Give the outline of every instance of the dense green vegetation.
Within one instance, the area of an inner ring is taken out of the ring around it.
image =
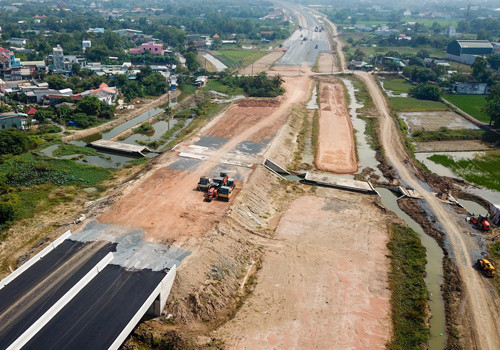
[[[111,171],[107,169],[80,164],[69,160],[47,158],[32,152],[28,152],[15,156],[5,156],[0,164],[0,198],[2,204],[0,210],[0,230],[7,228],[13,220],[33,217],[36,212],[47,210],[53,205],[65,200],[70,200],[75,187],[86,186],[94,186],[110,177]],[[59,196],[55,198],[50,198],[50,193],[55,189],[62,186],[66,189],[67,196]]]
[[[269,79],[265,71],[254,76],[220,76],[219,81],[224,84],[231,87],[233,86],[237,86],[243,89],[249,97],[275,97],[283,94],[286,91],[281,86],[283,79],[278,75]]]
[[[465,159],[455,160],[451,157],[446,155],[432,155],[429,159],[434,162],[445,166],[449,168],[457,175],[474,184],[498,191],[500,191],[500,151],[487,151],[484,156],[477,156],[473,159]]]
[[[5,155],[10,154],[17,155],[22,153],[35,146],[35,143],[33,139],[23,131],[13,128],[8,129],[0,131],[0,155]]]
[[[416,142],[437,141],[462,140],[480,140],[493,143],[497,141],[500,137],[494,132],[480,129],[461,129],[453,130],[446,127],[442,127],[438,130],[433,131],[423,130],[417,130],[411,134],[413,138]]]
[[[473,117],[483,122],[489,122],[490,118],[483,110],[483,109],[486,104],[486,95],[445,95],[444,98],[445,99]]]
[[[391,236],[388,245],[390,256],[391,265],[389,279],[389,283],[391,291],[392,319],[394,337],[388,345],[388,349],[419,350],[427,343],[429,336],[429,330],[427,324],[427,302],[429,295],[424,281],[426,260],[426,252],[417,234],[410,228],[397,225],[391,225]]]
[[[422,100],[410,97],[390,97],[389,101],[392,108],[397,111],[404,111],[408,112],[415,111],[413,112],[424,111],[444,111],[449,109],[446,105],[438,101]]]
[[[146,123],[142,123],[139,127],[133,128],[133,132],[136,133],[146,135],[153,135],[155,130],[152,124],[148,122],[144,122]]]
[[[97,150],[93,148],[87,147],[78,146],[70,144],[63,144],[58,147],[53,153],[54,156],[61,156],[78,154],[85,155],[97,155]]]

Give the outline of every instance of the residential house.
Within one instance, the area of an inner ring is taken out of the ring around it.
[[[63,50],[60,45],[57,45],[57,47],[53,48],[53,56],[52,56],[54,71],[57,72],[64,72],[64,54]]]
[[[15,128],[23,130],[27,121],[27,114],[21,113],[12,112],[8,112],[6,113],[0,113],[0,129],[5,129],[14,127]]]
[[[199,76],[195,81],[195,83],[194,83],[196,87],[204,87],[208,80],[208,77],[206,76]]]
[[[475,95],[485,95],[489,93],[489,88],[487,84],[487,83],[462,82],[461,82],[458,82],[451,85],[451,92],[456,94]]]
[[[112,105],[115,101],[118,95],[118,90],[114,87],[109,87],[106,83],[102,83],[99,87],[99,88],[81,93],[82,98],[83,97],[90,96],[97,96],[100,101],[105,103],[109,105]]]
[[[103,28],[90,28],[87,31],[88,33],[92,33],[96,34],[101,33],[101,34],[105,32],[105,29]]]
[[[146,52],[149,52],[156,55],[164,55],[163,44],[159,43],[149,42],[148,43],[144,43],[138,48],[133,48],[129,50],[130,55],[131,54],[142,54]]]
[[[82,43],[82,48],[85,53],[85,51],[86,49],[91,47],[91,41],[89,40],[83,40]]]
[[[27,42],[27,39],[19,38],[11,38],[7,40],[5,40],[9,43],[16,46],[20,46],[22,47],[26,46]]]
[[[118,29],[120,30],[116,30],[112,31],[122,36],[133,37],[138,35],[143,34],[143,31],[130,29]]]

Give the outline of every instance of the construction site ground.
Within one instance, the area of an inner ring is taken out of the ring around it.
[[[408,112],[400,113],[400,117],[403,118],[409,127],[409,132],[412,133],[418,130],[434,131],[444,127],[451,129],[477,129],[477,127],[469,121],[457,113],[450,111],[440,111],[438,112]]]
[[[390,319],[389,291],[387,286],[388,254],[386,246],[388,237],[386,219],[381,209],[373,204],[373,196],[362,196],[347,192],[330,189],[320,189],[317,196],[303,196],[294,201],[281,217],[273,239],[266,248],[261,269],[258,273],[258,281],[254,291],[233,319],[216,332],[216,336],[225,340],[226,349],[378,349],[384,349],[391,334]]]
[[[374,197],[326,189],[315,195],[307,185],[285,185],[273,174],[260,165],[265,155],[286,166],[292,158],[300,125],[292,124],[291,109],[310,99],[313,83],[309,76],[310,70],[303,67],[303,75],[284,78],[285,95],[274,99],[250,99],[240,100],[213,119],[195,135],[155,161],[152,169],[120,189],[119,194],[100,207],[79,227],[73,227],[74,232],[80,232],[88,221],[97,221],[104,237],[107,229],[142,230],[144,241],[163,243],[186,252],[178,270],[178,275],[165,310],[173,316],[173,326],[163,318],[149,321],[136,331],[138,339],[143,327],[153,327],[153,332],[173,329],[186,334],[202,334],[237,348],[261,348],[271,344],[305,344],[316,338],[318,348],[329,349],[336,346],[382,348],[391,336],[387,282],[388,264],[386,255],[387,227],[383,214],[373,202]],[[220,170],[227,170],[236,180],[236,189],[230,202],[215,201],[205,202],[196,185],[201,175],[217,176]],[[235,312],[236,305],[254,285],[256,293],[249,296],[232,322],[213,333],[213,329]],[[347,114],[344,98],[341,92],[327,101],[329,108],[339,108]],[[370,228],[353,227],[345,217],[364,217],[356,222],[374,221]],[[344,129],[352,136],[342,141],[346,148],[353,150],[352,127]],[[263,328],[262,314],[265,310],[267,325],[274,324],[274,331]],[[245,324],[245,333],[226,331],[241,328],[240,322]],[[322,134],[319,142],[327,142],[330,135]],[[269,333],[275,333],[275,340],[268,344]],[[297,67],[286,67],[283,71],[293,72]],[[270,299],[277,304],[268,309]],[[194,337],[202,343],[206,337]],[[364,269],[358,265],[369,262]],[[352,237],[353,228],[358,233]]]

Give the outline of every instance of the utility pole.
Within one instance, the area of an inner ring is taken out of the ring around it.
[[[251,70],[251,75],[253,76],[254,73],[253,68],[253,63],[252,61]]]

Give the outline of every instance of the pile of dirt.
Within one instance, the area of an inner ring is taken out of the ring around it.
[[[338,83],[321,83],[321,102],[319,118],[319,133],[315,164],[319,170],[342,174],[346,174],[355,173],[358,169],[354,141],[353,128],[344,98],[344,88]]]
[[[270,99],[255,99],[249,98],[247,99],[243,99],[238,101],[237,104],[239,107],[277,107],[281,104],[278,100],[269,98]]]

